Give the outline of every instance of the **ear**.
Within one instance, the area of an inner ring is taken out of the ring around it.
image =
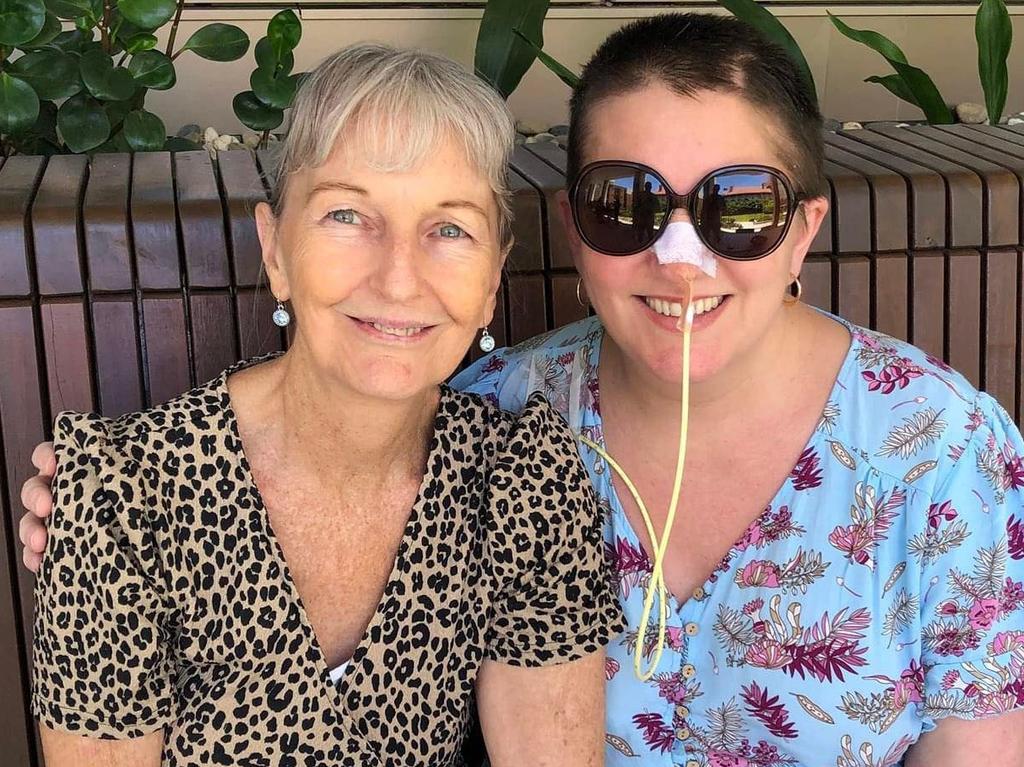
[[[794,226],[797,230],[794,234],[798,235],[791,253],[790,274],[799,275],[808,252],[823,222],[829,211],[829,199],[823,196],[806,199],[800,205]]]
[[[290,293],[286,271],[283,265],[279,245],[279,227],[280,221],[274,214],[270,204],[263,202],[256,205],[255,214],[258,235],[261,246],[263,264],[269,280],[271,292],[280,301],[285,301],[289,299]]]

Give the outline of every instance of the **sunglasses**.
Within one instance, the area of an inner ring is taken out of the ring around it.
[[[801,200],[784,174],[769,166],[749,165],[730,166],[710,171],[687,195],[676,194],[657,171],[640,163],[611,160],[591,163],[584,167],[570,190],[571,209],[577,230],[588,247],[605,255],[620,256],[634,255],[650,248],[662,234],[675,210],[685,209],[699,237],[710,251],[724,258],[743,261],[762,258],[774,251],[784,240],[792,221],[792,213]]]

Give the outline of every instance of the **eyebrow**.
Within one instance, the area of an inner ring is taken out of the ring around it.
[[[483,207],[473,201],[460,199],[450,200],[440,203],[439,207],[443,209],[462,208],[471,210],[477,213],[483,217],[488,219],[488,213]]]
[[[307,197],[307,201],[320,192],[331,191],[348,191],[363,195],[369,195],[368,191],[364,188],[338,181],[325,181],[319,183],[311,189]]]

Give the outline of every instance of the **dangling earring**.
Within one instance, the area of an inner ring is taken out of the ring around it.
[[[485,326],[482,330],[482,334],[479,343],[479,348],[485,353],[489,353],[494,350],[496,343],[494,338],[490,334],[487,328]]]
[[[588,304],[584,301],[581,294],[581,290],[583,286],[583,282],[582,278],[578,278],[576,289],[576,297],[579,304],[583,308],[588,308]]]
[[[793,281],[787,289],[787,294],[782,301],[789,306],[797,303],[801,300],[802,292],[802,286],[798,276],[793,276]],[[791,289],[794,284],[796,288],[795,295],[791,290]]]
[[[281,301],[277,301],[275,310],[273,313],[272,318],[275,325],[283,328],[289,325],[291,321],[291,317]]]

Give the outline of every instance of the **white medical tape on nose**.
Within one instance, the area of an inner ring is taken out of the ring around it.
[[[717,271],[717,260],[707,249],[701,241],[691,223],[684,221],[670,222],[655,244],[653,248],[660,264],[690,264],[698,268],[710,277],[715,278]]]

